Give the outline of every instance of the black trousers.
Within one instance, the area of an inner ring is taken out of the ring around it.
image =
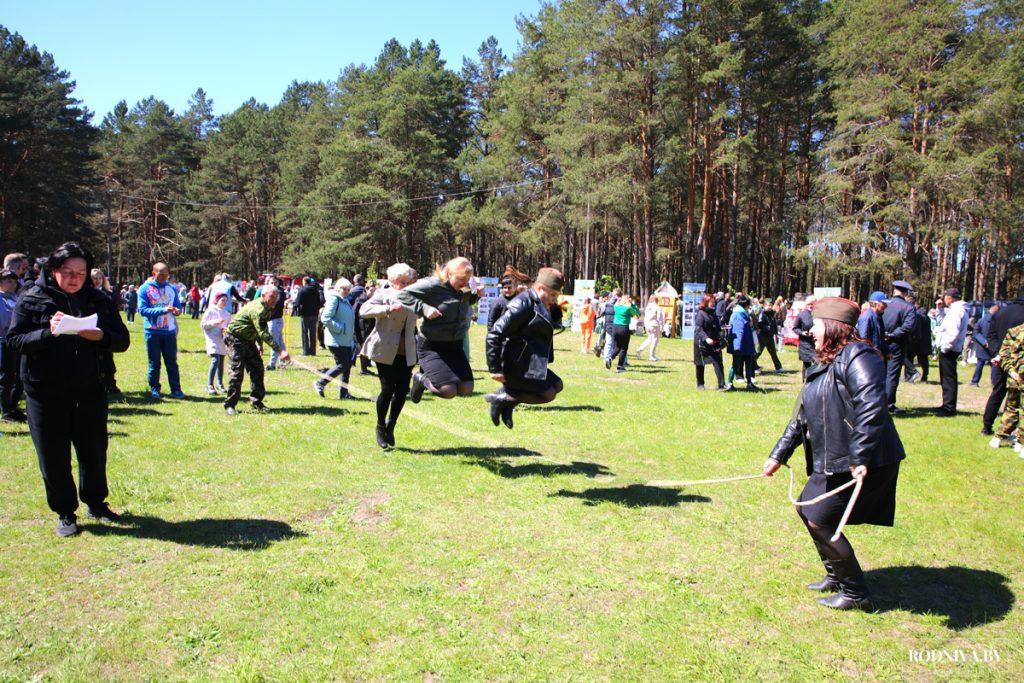
[[[318,316],[302,316],[301,331],[302,346],[304,355],[315,355],[317,346],[317,334]]]
[[[904,379],[910,380],[915,374],[919,374],[921,382],[927,382],[930,368],[929,363],[930,351],[915,350],[911,350],[906,353],[904,364]],[[916,365],[920,365],[920,370],[917,369]]]
[[[237,405],[241,397],[241,391],[245,373],[249,373],[251,389],[250,394],[250,402],[255,406],[262,406],[265,395],[264,376],[264,368],[262,358],[255,343],[242,340],[230,334],[225,334],[225,343],[228,350],[229,372],[229,384],[224,404],[225,408],[232,408]]]
[[[326,374],[331,378],[341,377],[341,386],[339,392],[339,396],[346,397],[350,394],[348,388],[352,363],[352,346],[342,347],[328,346],[327,348],[332,354],[335,364]],[[326,386],[327,381],[323,378],[317,381]]]
[[[887,362],[886,375],[886,392],[888,405],[891,410],[896,405],[897,393],[900,380],[904,367],[904,360],[906,356],[905,349],[895,344],[890,347],[890,356]]]
[[[49,507],[59,515],[72,515],[78,507],[78,498],[72,473],[71,446],[74,446],[79,469],[78,492],[82,501],[92,508],[104,504],[108,495],[106,468],[108,437],[107,428],[108,406],[105,388],[98,383],[72,395],[62,396],[37,396],[29,393],[26,398],[29,430],[36,449]]]
[[[996,420],[1002,415],[1002,405],[1007,392],[1007,374],[1002,368],[996,365],[991,365],[991,377],[992,389],[986,404],[983,416],[983,426],[991,430]]]
[[[16,412],[23,394],[23,385],[19,374],[20,360],[20,354],[16,353],[5,341],[0,352],[0,411],[4,416]]]
[[[383,425],[396,422],[404,406],[410,386],[413,368],[408,365],[405,355],[396,355],[392,364],[377,363],[376,367],[381,389],[376,401],[376,408],[378,424]]]
[[[755,358],[755,362],[759,359],[762,353],[767,350],[774,364],[775,370],[781,370],[783,367],[779,359],[776,347],[775,336],[771,334],[763,334],[758,337],[760,347]]]
[[[713,367],[719,388],[724,388],[725,382],[723,360],[720,352],[710,355],[700,354],[704,364],[695,366],[696,374],[697,386],[702,388],[705,384],[705,367],[709,364]]]
[[[940,352],[939,357],[939,364],[940,380],[942,391],[942,409],[947,412],[955,412],[957,403],[958,385],[957,362],[960,356],[960,352]]]
[[[612,351],[611,358],[614,359],[618,355],[618,368],[624,368],[627,359],[630,336],[631,336],[629,327],[625,325],[614,325],[612,333]]]
[[[754,369],[755,365],[754,356],[737,353],[733,353],[732,358],[733,378],[745,378],[748,384],[748,388],[754,389],[753,381],[754,383],[755,373]]]

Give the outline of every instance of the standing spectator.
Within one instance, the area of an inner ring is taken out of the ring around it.
[[[962,352],[967,333],[969,314],[966,303],[961,300],[959,288],[947,288],[942,295],[945,306],[945,313],[937,331],[936,343],[938,347],[940,379],[942,390],[942,400],[941,413],[947,416],[952,416],[956,414],[958,387],[957,362]]]
[[[990,436],[993,434],[993,425],[1001,410],[1003,400],[1007,393],[1007,373],[1001,366],[1001,346],[1005,337],[1010,329],[1024,323],[1024,294],[1019,294],[1015,299],[992,316],[989,329],[989,351],[992,356],[992,368],[991,373],[992,389],[984,410],[982,434]]]
[[[0,408],[2,408],[2,421],[25,423],[26,415],[19,408],[23,387],[20,375],[20,365],[18,352],[7,341],[6,336],[12,321],[17,300],[16,292],[19,287],[19,278],[14,270],[5,267],[0,273]]]
[[[198,319],[200,314],[200,302],[202,295],[200,290],[197,284],[193,283],[188,293],[191,318],[194,319]]]
[[[369,371],[370,361],[367,357],[360,354],[360,350],[372,331],[376,322],[374,318],[361,315],[361,308],[375,292],[377,286],[370,282],[356,298],[352,299],[353,311],[356,319],[355,328],[355,342],[353,351],[358,360],[360,367],[359,375],[368,376],[373,374]],[[353,364],[356,362],[354,358]]]
[[[221,292],[215,296],[214,304],[208,307],[200,323],[205,335],[206,351],[211,358],[208,374],[208,394],[213,395],[225,391],[223,380],[225,358],[227,354],[227,348],[224,342],[225,331],[231,319],[231,315],[227,310],[227,293]]]
[[[626,371],[626,360],[631,334],[630,326],[632,318],[641,316],[641,311],[633,302],[629,295],[624,295],[616,301],[613,307],[613,324],[610,347],[610,352],[605,359],[605,368],[609,370],[613,361],[618,356],[617,372],[622,373]]]
[[[869,296],[868,302],[863,308],[857,322],[857,334],[860,338],[869,343],[880,353],[884,359],[887,354],[887,349],[884,340],[884,328],[882,317],[889,301],[884,292],[876,291]]]
[[[750,305],[750,299],[744,294],[739,294],[736,299],[730,319],[730,351],[733,356],[733,376],[738,379],[746,379],[747,389],[751,391],[757,391],[754,368],[754,356],[756,352],[753,327],[751,319],[747,309]]]
[[[970,386],[979,387],[983,368],[990,363],[992,355],[989,351],[990,347],[988,338],[992,317],[999,310],[999,306],[993,305],[974,326],[971,343],[973,343],[976,361],[975,371]]]
[[[133,284],[129,284],[123,296],[127,321],[130,323],[134,323],[136,313],[138,304],[137,290]]]
[[[806,380],[807,373],[810,368],[817,360],[817,354],[814,337],[811,332],[814,322],[811,311],[811,307],[815,300],[815,296],[807,296],[804,300],[806,304],[797,317],[793,325],[793,331],[798,338],[798,357],[802,364],[802,380]]]
[[[908,349],[914,338],[915,320],[914,308],[905,298],[912,288],[908,282],[900,280],[893,283],[893,293],[883,315],[885,334],[884,340],[888,344],[889,352],[886,376],[886,392],[890,414],[897,412],[896,402],[900,377],[904,367],[904,362]]]
[[[776,339],[779,329],[777,314],[777,308],[773,306],[765,306],[761,311],[757,323],[757,330],[758,350],[754,359],[755,364],[763,352],[767,350],[773,362],[775,372],[779,373],[783,371],[783,366],[778,356],[776,345]]]
[[[731,302],[731,293],[727,292],[718,292],[716,296],[715,313],[719,320],[720,324],[725,325],[726,321],[728,318],[728,312]]]
[[[718,318],[714,310],[714,298],[710,295],[705,295],[699,305],[695,320],[694,339],[694,359],[697,385],[697,389],[701,390],[705,389],[705,369],[708,364],[712,365],[716,375],[719,392],[728,390],[725,381],[721,347],[721,326]]]
[[[636,350],[638,359],[644,349],[650,347],[649,360],[655,362],[661,360],[655,354],[664,328],[666,319],[664,311],[658,303],[655,295],[650,295],[644,311],[644,328],[647,338]]]
[[[250,400],[252,407],[259,412],[266,410],[263,400],[265,396],[264,368],[258,343],[262,341],[280,354],[281,359],[287,361],[289,356],[287,351],[280,348],[268,330],[268,319],[280,295],[277,287],[265,286],[260,297],[244,306],[228,325],[224,339],[229,358],[229,385],[224,405],[227,415],[236,415],[236,407],[241,397],[241,391],[245,373],[249,373],[251,389]]]
[[[303,286],[296,296],[296,306],[301,317],[301,327],[303,355],[308,356],[315,356],[317,345],[317,326],[319,313],[321,306],[320,294],[314,279],[306,276],[303,280]]]
[[[357,274],[353,276],[352,285],[347,297],[349,303],[355,310],[355,301],[365,294],[365,283],[366,279],[363,274]]]
[[[927,383],[930,370],[930,357],[933,351],[933,320],[926,309],[920,306],[916,306],[916,298],[909,295],[906,300],[911,306],[915,306],[914,312],[915,320],[913,331],[911,336],[908,340],[904,366],[904,378],[911,383],[922,382]]]
[[[334,359],[334,366],[314,382],[314,390],[323,398],[326,384],[332,379],[340,376],[339,400],[352,398],[349,389],[349,381],[353,355],[352,351],[355,329],[355,313],[348,299],[353,284],[345,278],[339,278],[334,284],[332,291],[327,295],[325,305],[320,315],[320,320],[324,326],[326,346]]]
[[[169,282],[169,269],[166,264],[159,262],[154,264],[151,277],[138,289],[138,311],[144,321],[144,331],[149,365],[148,380],[151,399],[161,399],[160,386],[161,357],[166,368],[172,398],[180,399],[185,397],[180,385],[180,379],[177,358],[177,337],[178,327],[176,317],[181,314],[181,306],[178,289]]]
[[[589,297],[585,297],[582,303],[580,314],[580,325],[582,340],[581,353],[585,354],[590,353],[596,318],[596,312]]]
[[[286,349],[284,337],[284,296],[279,294],[277,302],[271,311],[268,321],[268,329],[280,348]],[[279,365],[283,365],[278,351],[272,349],[270,360],[265,370],[275,371]],[[269,287],[278,288],[277,279],[273,276],[267,276],[263,285],[257,289],[254,296],[258,298],[262,297],[263,288]]]
[[[15,293],[19,293],[33,284],[32,280],[28,279],[29,270],[31,263],[28,255],[21,253],[13,253],[5,255],[3,263],[3,269],[10,270],[14,272],[18,280],[18,287]]]
[[[78,532],[76,513],[79,502],[72,473],[71,448],[73,444],[77,457],[81,500],[87,505],[89,516],[102,522],[116,522],[120,517],[107,506],[108,487],[106,478],[108,407],[100,352],[124,352],[130,344],[129,334],[112,302],[90,286],[89,272],[93,265],[93,256],[75,242],[61,244],[50,256],[44,272],[19,298],[6,339],[23,357],[22,368],[27,400],[29,429],[35,446],[50,509],[58,515],[57,535],[65,538]],[[96,329],[79,330],[76,334],[55,334],[64,315],[86,317],[97,315]]]
[[[118,396],[122,393],[116,383],[116,367],[112,352],[99,351],[104,364],[103,373],[108,393]],[[89,274],[94,288],[101,294],[109,299],[116,311],[117,306],[114,296],[114,292],[109,280],[101,269],[93,268]]]

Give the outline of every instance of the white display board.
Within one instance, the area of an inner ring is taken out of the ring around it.
[[[707,288],[706,283],[684,283],[682,287],[681,306],[682,310],[681,312],[682,316],[680,328],[681,332],[681,338],[691,340],[694,338],[695,323],[696,314],[700,303],[706,293]]]
[[[583,300],[586,298],[590,298],[592,306],[595,301],[595,287],[596,281],[591,279],[576,279],[574,283],[572,321],[572,331],[580,332],[580,317],[577,313],[582,310]]]
[[[487,323],[492,302],[500,295],[499,278],[495,277],[478,277],[476,281],[484,286],[484,292],[477,305],[477,312],[476,323],[486,325]]]

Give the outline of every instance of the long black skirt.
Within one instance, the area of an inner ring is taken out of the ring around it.
[[[892,527],[894,522],[899,463],[869,470],[847,525],[866,524]],[[798,507],[798,512],[804,519],[822,528],[835,529],[838,525],[855,488],[851,487],[814,505]],[[811,475],[799,497],[800,501],[809,500],[841,486],[853,479],[849,471],[830,475],[815,473]]]
[[[431,341],[420,335],[416,337],[417,352],[421,370],[435,387],[472,382],[473,378],[472,370],[464,349],[462,341],[456,342],[443,342]]]

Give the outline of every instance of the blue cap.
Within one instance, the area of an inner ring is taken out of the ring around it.
[[[880,302],[886,304],[890,303],[890,301],[883,291],[875,291],[870,294],[869,298],[869,302]]]
[[[912,286],[909,282],[901,280],[893,281],[893,287],[908,292],[913,290]]]

